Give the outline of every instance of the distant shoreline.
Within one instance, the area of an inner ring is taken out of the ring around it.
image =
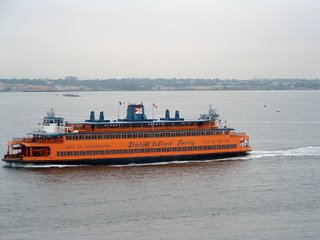
[[[147,91],[154,92],[165,92],[184,91],[199,91],[197,92],[208,91],[224,92],[233,91],[319,91],[320,89],[227,89],[223,90],[211,89],[174,89],[170,90],[84,90],[64,91],[0,91],[0,93],[5,93],[12,92],[10,93],[18,92],[22,92],[26,93],[30,92],[45,92],[58,93],[62,93],[89,92],[112,92],[116,91],[121,92],[149,92]]]
[[[67,77],[63,79],[52,80],[48,79],[0,79],[0,92],[66,92],[89,91],[245,91],[292,90],[320,90],[320,80],[318,79],[311,80],[303,79],[265,79],[243,80],[197,79],[161,79],[151,79],[145,78],[141,79],[135,78],[118,79],[96,80],[79,80],[75,77]]]

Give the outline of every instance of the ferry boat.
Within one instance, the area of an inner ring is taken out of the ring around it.
[[[128,104],[126,118],[111,121],[104,118],[104,113],[100,112],[98,120],[92,110],[89,120],[78,122],[67,122],[61,117],[57,117],[53,109],[48,112],[38,130],[27,134],[28,137],[13,140],[8,143],[8,149],[2,160],[8,163],[55,164],[113,165],[118,164],[145,163],[186,160],[200,160],[221,158],[244,155],[251,151],[248,134],[235,132],[234,129],[223,125],[216,110],[210,108],[207,114],[201,114],[199,118],[191,120],[186,120],[180,117],[179,111],[175,111],[174,117],[170,116],[169,110],[165,110],[165,117],[158,119],[147,119],[143,104]]]

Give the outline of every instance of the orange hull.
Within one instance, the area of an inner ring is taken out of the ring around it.
[[[207,159],[245,154],[251,150],[249,143],[249,137],[244,133],[236,133],[227,128],[218,128],[216,120],[209,120],[205,121],[191,121],[187,122],[183,121],[166,121],[149,124],[151,122],[139,122],[139,127],[130,122],[109,123],[102,126],[92,123],[84,123],[66,124],[68,131],[60,134],[33,134],[32,138],[19,139],[8,143],[8,151],[3,160],[7,162],[44,164],[44,163],[67,164],[117,164],[149,162],[180,160]],[[19,152],[14,152],[16,147]]]

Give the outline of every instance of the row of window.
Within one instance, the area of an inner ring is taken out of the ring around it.
[[[90,134],[70,135],[66,136],[67,141],[68,140],[89,140],[94,139],[92,140],[99,139],[116,139],[121,138],[119,139],[128,138],[152,138],[169,137],[173,137],[194,136],[199,136],[214,135],[218,135],[225,134],[228,132],[225,130],[207,130],[205,131],[194,131],[172,132],[164,132],[158,133],[160,132],[154,133],[155,132],[145,133],[120,133],[114,134],[116,133],[102,134]]]
[[[106,127],[113,128],[133,128],[150,127],[154,127],[173,126],[191,126],[202,125],[205,123],[203,122],[196,122],[192,121],[192,122],[187,121],[177,122],[153,122],[151,121],[147,123],[136,123],[132,124],[128,123],[114,123],[102,124],[92,125],[95,126],[98,128],[108,128]]]
[[[160,148],[150,148],[132,149],[128,149],[106,150],[100,150],[78,151],[61,151],[57,152],[57,156],[72,156],[93,155],[100,155],[121,154],[131,154],[135,153],[164,152],[178,152],[191,151],[204,150],[225,149],[236,148],[236,144],[230,144],[228,145],[221,145],[199,146],[180,147]]]

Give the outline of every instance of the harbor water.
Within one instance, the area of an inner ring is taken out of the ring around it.
[[[125,117],[127,103],[144,103],[147,117],[162,118],[167,108],[172,115],[176,109],[180,111],[180,116],[186,119],[195,118],[208,110],[210,104],[217,109],[224,124],[239,131],[248,133],[253,151],[247,156],[228,159],[121,166],[69,166],[55,165],[33,166],[7,166],[4,162],[0,163],[0,238],[5,240],[22,239],[38,240],[47,239],[140,239],[238,239],[242,240],[255,239],[320,239],[320,91],[171,91],[147,92],[76,92],[80,97],[65,97],[62,93],[46,92],[39,93],[15,92],[0,92],[0,149],[1,159],[7,150],[7,141],[36,129],[41,119],[52,106],[56,110],[56,115],[64,117],[67,121],[88,119],[90,111],[98,112],[103,111],[106,119],[114,119]]]

